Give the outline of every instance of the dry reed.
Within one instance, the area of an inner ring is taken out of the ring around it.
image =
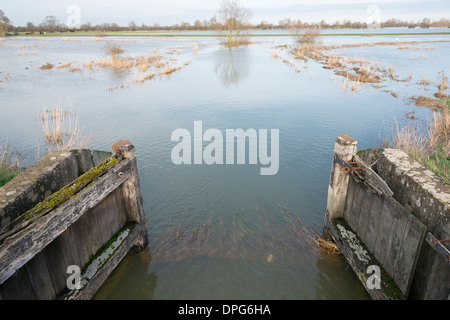
[[[86,148],[88,147],[91,138],[84,135],[80,126],[79,127],[78,119],[71,105],[61,105],[59,104],[51,109],[45,108],[39,113],[39,119],[41,128],[41,132],[50,151],[59,151]]]
[[[431,82],[429,78],[423,78],[417,83],[420,85],[424,86],[428,86],[430,83]]]
[[[418,97],[411,97],[410,100],[416,104],[414,105],[421,106],[436,108],[441,109],[446,107],[445,103],[439,100],[429,97],[420,96]]]
[[[47,63],[41,66],[40,69],[43,70],[51,69],[55,66],[54,65],[48,62]]]
[[[59,69],[66,68],[70,67],[71,63],[61,63],[59,64],[54,68]]]
[[[447,77],[445,72],[443,70],[440,72],[438,72],[438,76],[437,77],[440,82],[439,82],[438,86],[439,92],[443,92],[442,93],[447,89],[448,89],[448,77]]]
[[[80,72],[82,71],[80,67],[78,66],[73,66],[75,67],[71,67],[67,70],[70,72]]]

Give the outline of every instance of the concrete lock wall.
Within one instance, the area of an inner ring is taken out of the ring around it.
[[[112,146],[115,152],[113,156],[108,152],[85,150],[51,153],[0,189],[0,199],[2,199],[2,228],[0,232],[0,299],[90,299],[129,250],[134,246],[144,247],[147,242],[147,233],[135,151],[131,143],[126,140]],[[80,273],[72,288],[68,284],[70,275],[69,270]]]
[[[387,149],[368,149],[360,152],[360,156],[368,163],[376,162],[373,168],[377,173],[389,186],[393,192],[393,198],[399,203],[419,221],[426,226],[426,231],[441,240],[450,239],[450,214],[449,210],[450,200],[450,186],[444,182],[432,172],[428,170],[401,150]],[[448,299],[450,288],[450,268],[447,260],[436,252],[427,242],[423,241],[421,245],[417,263],[412,280],[409,298],[414,299]],[[450,250],[450,244],[443,241],[442,245]]]
[[[356,140],[347,136],[341,136],[336,140],[335,157],[333,163],[328,196],[326,226],[371,296],[375,299],[405,298],[414,299],[448,299],[450,284],[449,280],[450,272],[448,249],[448,243],[437,241],[442,250],[439,254],[426,240],[431,232],[437,239],[450,239],[449,210],[450,191],[449,186],[402,151],[389,149],[369,149],[356,152]],[[384,293],[367,287],[367,267],[378,264],[384,273]],[[347,234],[353,234],[357,240],[348,241]]]
[[[84,150],[54,152],[45,156],[39,161],[27,169],[18,176],[0,188],[0,229],[7,228],[10,223],[20,215],[33,207],[78,177],[103,161],[108,157],[111,156],[111,152]]]

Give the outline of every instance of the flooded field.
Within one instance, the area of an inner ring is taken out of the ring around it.
[[[90,148],[110,151],[112,144],[122,139],[130,140],[136,147],[149,236],[149,247],[141,253],[129,253],[97,294],[96,299],[370,299],[343,257],[320,248],[314,241],[314,233],[322,232],[334,140],[339,134],[348,134],[359,140],[358,149],[376,146],[395,126],[414,121],[424,123],[433,117],[433,108],[414,105],[413,97],[435,97],[443,72],[448,74],[450,62],[450,35],[393,35],[347,36],[321,36],[320,50],[306,53],[296,49],[293,37],[252,36],[250,45],[231,49],[221,46],[217,37],[12,37],[0,40],[0,140],[19,148],[25,157],[24,166],[32,165],[47,149],[39,133],[39,112],[57,105],[72,107],[85,134],[91,135]],[[174,165],[170,154],[176,143],[170,140],[172,132],[182,127],[193,133],[195,121],[202,121],[203,129],[279,129],[279,169],[277,175],[261,176],[259,165]],[[107,51],[107,45],[122,48],[115,55]]]

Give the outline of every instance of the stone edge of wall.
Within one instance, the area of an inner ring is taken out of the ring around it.
[[[25,212],[31,209],[39,203],[74,180],[81,174],[86,172],[93,167],[100,163],[112,154],[111,152],[83,149],[78,150],[64,151],[53,152],[47,155],[0,188],[0,229],[6,229],[10,222]]]
[[[394,149],[366,149],[360,151],[359,155],[369,164],[376,162],[373,167],[379,176],[387,183],[394,193],[393,198],[396,200],[415,216],[427,227],[428,231],[440,239],[450,239],[450,185],[446,184],[442,179],[412,158],[402,150]]]

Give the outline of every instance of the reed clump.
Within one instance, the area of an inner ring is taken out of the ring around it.
[[[417,97],[411,97],[410,100],[416,104],[414,105],[421,106],[422,106],[434,108],[441,109],[446,107],[446,104],[443,102],[437,99],[429,97],[421,96]]]
[[[431,80],[428,78],[422,78],[418,83],[418,84],[426,87],[427,86],[431,83]]]
[[[113,57],[115,58],[98,60],[97,65],[102,68],[110,68],[115,71],[129,70],[133,65],[133,62],[131,58]]]
[[[93,61],[87,61],[83,63],[84,67],[90,70],[94,70],[95,62]]]
[[[439,81],[438,87],[439,91],[439,92],[444,93],[448,88],[448,78],[446,75],[445,70],[444,72],[443,70],[439,72],[437,77]]]
[[[74,66],[72,67],[71,67],[67,70],[70,72],[80,72],[83,70],[78,66]]]
[[[90,136],[85,136],[78,122],[78,118],[71,104],[62,105],[58,104],[51,108],[45,108],[39,112],[39,118],[42,136],[44,137],[44,141],[50,151],[59,151],[76,149],[87,148],[89,147],[89,143],[91,139]]]
[[[54,65],[48,62],[47,63],[41,66],[40,69],[43,70],[51,69],[55,66]]]
[[[57,69],[67,68],[71,66],[71,63],[67,62],[68,63],[61,63],[56,66],[56,70]]]

